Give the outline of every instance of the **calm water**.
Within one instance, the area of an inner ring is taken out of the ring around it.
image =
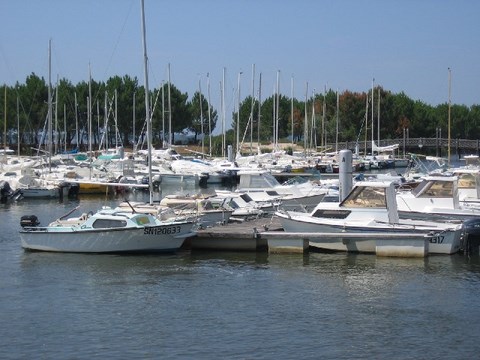
[[[18,233],[21,214],[36,214],[44,225],[77,205],[87,210],[106,204],[116,204],[118,200],[83,197],[79,202],[25,201],[10,205],[0,205],[0,359],[80,359],[103,358],[144,359],[460,359],[477,357],[480,349],[480,260],[461,256],[432,256],[426,259],[377,258],[373,255],[320,254],[296,255],[269,255],[265,253],[235,253],[185,252],[164,256],[130,256],[29,253],[21,249]]]

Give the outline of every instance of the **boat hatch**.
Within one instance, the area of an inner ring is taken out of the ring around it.
[[[254,200],[247,194],[243,194],[239,196],[241,197],[239,198],[241,198],[246,202],[248,203]]]

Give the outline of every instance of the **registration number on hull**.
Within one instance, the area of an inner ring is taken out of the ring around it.
[[[148,235],[171,234],[177,234],[181,232],[181,227],[179,226],[170,226],[166,227],[145,227],[144,230],[144,235]]]
[[[444,236],[442,235],[438,236],[437,236],[430,238],[430,243],[438,244],[442,244],[444,240]]]

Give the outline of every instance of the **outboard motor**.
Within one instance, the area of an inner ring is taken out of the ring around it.
[[[5,203],[12,200],[14,201],[20,198],[22,195],[21,191],[18,189],[14,191],[13,190],[10,186],[8,182],[4,180],[0,181],[0,201],[1,203]]]
[[[68,193],[68,197],[72,199],[74,199],[78,198],[78,196],[80,189],[80,184],[76,183],[70,183],[69,186]]]
[[[34,227],[39,225],[40,223],[38,220],[37,216],[33,215],[25,215],[21,217],[20,223],[21,227]]]
[[[480,255],[480,218],[469,219],[463,222],[466,235],[466,240],[464,246],[464,253],[467,255],[476,255],[476,256]]]

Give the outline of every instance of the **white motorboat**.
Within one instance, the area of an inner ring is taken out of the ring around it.
[[[396,199],[394,182],[357,182],[347,197],[341,203],[319,203],[311,213],[306,213],[287,211],[280,211],[276,213],[285,231],[290,232],[323,234],[310,241],[310,246],[328,250],[341,251],[350,251],[374,253],[378,241],[394,241],[403,239],[406,234],[416,234],[427,237],[429,241],[428,248],[428,254],[451,254],[460,251],[464,237],[464,228],[462,222],[440,222],[399,218]],[[338,233],[347,233],[366,234],[365,238],[359,237],[348,237],[342,238]],[[394,237],[398,233],[398,240]]]
[[[159,221],[153,215],[131,211],[117,210],[109,208],[104,208],[93,214],[84,214],[79,217],[55,220],[47,226],[40,226],[36,216],[24,216],[21,220],[22,229],[20,233],[22,248],[29,250],[59,252],[90,253],[174,252],[180,248],[186,238],[194,235],[193,226],[193,221]]]
[[[441,221],[450,220],[461,220],[480,219],[480,207],[470,206],[466,203],[459,200],[459,184],[466,187],[465,182],[460,183],[458,176],[426,176],[422,180],[414,189],[408,190],[403,190],[402,187],[398,188],[396,198],[400,217]]]
[[[160,207],[167,207],[173,210],[176,215],[195,218],[198,226],[203,228],[220,224],[224,224],[228,223],[233,210],[224,203],[220,204],[212,202],[208,196],[204,197],[200,195],[166,195],[160,202]],[[163,212],[159,212],[159,216],[163,214]]]
[[[276,178],[270,173],[266,171],[241,171],[237,173],[240,177],[240,181],[236,191],[240,193],[247,193],[256,201],[276,201],[280,200],[282,208],[290,210],[297,210],[310,211],[328,195],[338,191],[328,186],[317,185],[310,182],[299,183],[284,185],[280,184]]]

